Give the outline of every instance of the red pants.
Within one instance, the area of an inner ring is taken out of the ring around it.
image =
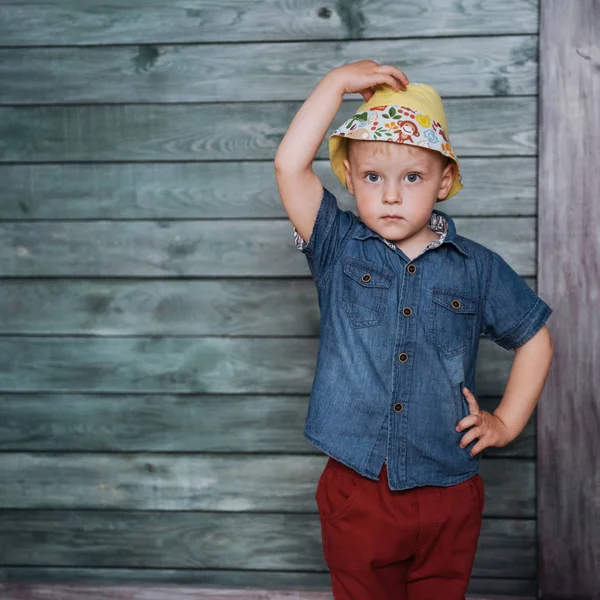
[[[398,491],[389,490],[385,463],[377,481],[366,478],[330,457],[316,488],[316,499],[320,515],[324,557],[330,572],[334,600],[464,600],[472,569],[481,527],[484,502],[483,479],[477,474],[464,482],[447,487],[428,486]]]

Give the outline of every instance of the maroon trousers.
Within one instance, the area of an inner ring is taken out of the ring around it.
[[[427,486],[392,492],[388,487],[386,465],[382,469],[377,482],[369,479],[330,457],[316,488],[316,499],[320,516],[324,557],[330,572],[334,600],[464,600],[472,569],[481,527],[484,502],[484,485],[479,474],[461,483],[447,487]]]

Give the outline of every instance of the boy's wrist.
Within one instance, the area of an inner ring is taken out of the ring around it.
[[[513,441],[521,433],[522,429],[520,429],[516,426],[498,414],[497,415],[497,408],[491,415],[496,418],[501,425],[501,428],[504,432],[507,437],[505,440],[507,444]]]
[[[322,78],[321,83],[331,91],[338,95],[342,99],[346,92],[344,83],[342,79],[336,69],[331,70]]]

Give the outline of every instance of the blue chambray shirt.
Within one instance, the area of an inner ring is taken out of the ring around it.
[[[375,481],[385,460],[390,490],[400,490],[427,485],[450,486],[472,477],[479,469],[481,454],[469,455],[477,440],[460,449],[459,443],[466,431],[456,432],[457,422],[469,414],[468,403],[461,390],[465,386],[473,392],[477,352],[481,332],[505,349],[514,349],[529,340],[545,323],[553,311],[497,253],[457,233],[452,217],[434,208],[429,227],[442,235],[411,260],[391,242],[369,228],[351,211],[341,211],[334,195],[325,188],[310,239],[307,244],[293,228],[297,247],[305,254],[317,291],[321,317],[319,350],[304,431],[305,438],[323,452]]]

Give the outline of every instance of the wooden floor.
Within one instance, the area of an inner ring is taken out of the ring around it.
[[[173,585],[159,586],[107,586],[98,585],[92,586],[75,585],[0,583],[0,599],[5,600],[80,600],[84,598],[91,600],[216,600],[224,599],[231,600],[332,600],[332,595],[327,592],[305,592],[244,589],[222,589]],[[487,596],[467,596],[467,600],[535,600],[534,597],[485,595]]]

